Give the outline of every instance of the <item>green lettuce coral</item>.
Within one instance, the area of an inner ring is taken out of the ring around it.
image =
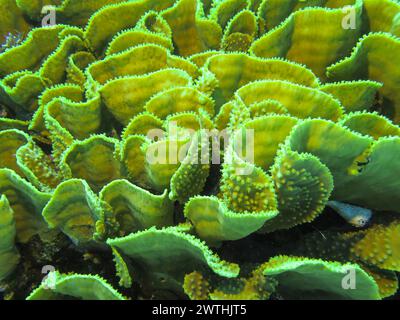
[[[397,295],[400,266],[400,68],[400,4],[395,0],[95,0],[1,0],[0,35],[0,283],[7,299],[49,300],[62,299],[112,300],[143,299],[254,299],[383,299]],[[45,23],[49,14],[55,17],[56,25]]]

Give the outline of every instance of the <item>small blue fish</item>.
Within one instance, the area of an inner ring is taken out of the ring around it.
[[[364,227],[368,224],[372,217],[372,211],[368,209],[348,204],[336,201],[329,201],[327,205],[334,210],[341,216],[349,223],[354,226],[358,228]]]

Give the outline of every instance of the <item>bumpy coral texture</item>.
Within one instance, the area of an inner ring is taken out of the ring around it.
[[[313,299],[382,299],[396,296],[400,261],[400,4],[394,0],[115,0],[0,0],[0,217],[0,285],[7,299]],[[205,130],[228,133],[230,139],[216,146],[221,163],[213,163],[200,146],[210,142]],[[246,143],[238,147],[248,131],[253,132],[254,160],[245,156]],[[179,150],[184,161],[154,162],[148,156],[162,153],[171,160]],[[43,26],[46,15],[55,15],[57,25]],[[163,132],[161,136],[151,136],[148,132]]]

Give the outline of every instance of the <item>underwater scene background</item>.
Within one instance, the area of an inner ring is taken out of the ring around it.
[[[7,300],[49,300],[60,299],[113,300],[175,299],[210,300],[342,299],[367,300],[398,299],[400,253],[400,2],[391,0],[0,0],[0,290]]]

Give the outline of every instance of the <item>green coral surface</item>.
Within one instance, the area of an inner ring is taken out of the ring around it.
[[[0,0],[0,288],[6,299],[49,300],[71,299],[104,300],[182,299],[205,300],[331,299],[376,300],[398,297],[400,256],[400,3],[395,0]]]

